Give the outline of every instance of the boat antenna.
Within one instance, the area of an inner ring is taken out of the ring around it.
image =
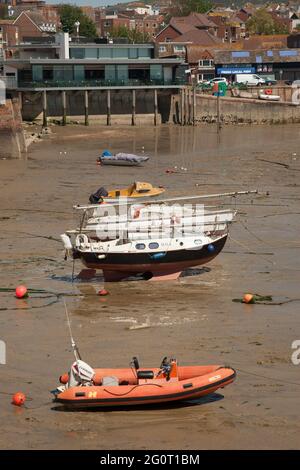
[[[81,357],[79,351],[72,334],[71,324],[67,307],[65,299],[64,300],[65,312],[66,314],[69,331],[70,336],[71,344],[76,361],[81,360]]]

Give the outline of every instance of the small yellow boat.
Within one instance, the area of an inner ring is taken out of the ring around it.
[[[135,182],[127,188],[121,189],[112,190],[108,192],[108,197],[111,198],[128,197],[133,198],[146,197],[157,196],[163,193],[165,189],[161,187],[153,187],[152,184],[145,182]]]

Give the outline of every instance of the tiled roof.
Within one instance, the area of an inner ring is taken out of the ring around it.
[[[209,50],[205,49],[201,46],[193,45],[188,45],[187,48],[187,61],[190,65],[191,64],[197,63],[200,59],[213,59],[213,55]]]
[[[189,31],[175,39],[174,38],[174,42],[191,42],[196,45],[207,46],[216,46],[222,42],[221,39],[215,36],[204,30],[200,30],[196,28],[194,28]]]
[[[300,62],[300,49],[294,49],[275,49],[256,51],[236,51],[222,50],[215,51],[215,64],[240,64],[261,63]]]

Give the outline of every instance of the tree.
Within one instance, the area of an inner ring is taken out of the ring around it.
[[[83,12],[80,7],[75,5],[65,4],[61,4],[59,7],[60,20],[62,25],[62,30],[71,34],[74,34],[75,30],[75,22],[80,21],[80,27],[79,31],[80,35],[91,38],[94,38],[98,36],[96,26],[94,22],[85,14]]]
[[[288,33],[288,27],[284,24],[278,19],[278,21],[274,20],[272,16],[268,12],[265,8],[259,8],[247,22],[246,24],[248,31],[252,34],[257,34],[261,35],[263,34],[267,35],[278,34],[284,34]]]
[[[193,12],[200,13],[207,13],[213,6],[213,2],[210,0],[174,0],[173,3],[174,7],[172,9],[172,14],[175,16],[186,16]]]
[[[126,38],[128,39],[130,43],[140,44],[143,43],[147,43],[151,41],[150,35],[147,33],[142,32],[137,29],[132,29],[128,28],[124,25],[120,25],[119,27],[115,28],[114,27],[110,33],[110,37],[115,38]]]

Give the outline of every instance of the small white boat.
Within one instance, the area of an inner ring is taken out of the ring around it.
[[[280,97],[279,95],[275,95],[271,94],[260,93],[259,95],[259,99],[265,100],[268,101],[280,101]]]
[[[115,155],[106,155],[102,154],[102,155],[103,156],[99,157],[99,162],[103,165],[129,166],[141,166],[141,165],[149,160],[149,156],[138,156],[133,154],[119,153]]]

